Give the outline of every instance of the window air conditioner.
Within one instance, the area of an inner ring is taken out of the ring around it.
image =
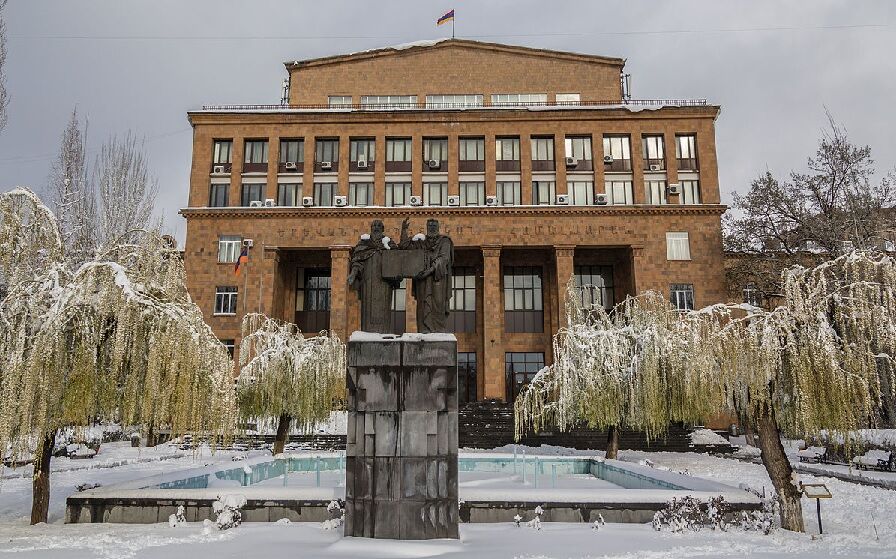
[[[569,195],[565,194],[561,194],[556,196],[556,204],[559,205],[568,205],[569,203]]]
[[[323,170],[331,170],[332,168],[332,162],[330,161],[324,161],[320,162],[320,168]]]
[[[250,207],[262,207],[262,201],[260,200],[251,200],[249,206]]]
[[[599,193],[595,195],[595,199],[594,201],[595,205],[605,205],[609,204],[609,198],[607,194],[603,193]]]
[[[498,198],[495,196],[487,196],[486,199],[486,206],[498,206]]]
[[[422,197],[418,196],[410,196],[409,199],[409,204],[412,206],[422,206],[423,202]]]
[[[292,171],[297,170],[297,167],[296,162],[289,161],[285,163],[285,169],[289,171],[292,170]]]
[[[449,195],[447,200],[448,204],[448,206],[455,206],[455,207],[460,205],[460,196],[456,195]]]
[[[346,196],[335,196],[334,199],[334,205],[337,207],[344,207],[348,205],[348,201]]]
[[[246,238],[248,239],[243,239],[242,243],[244,247],[248,248],[252,248],[254,245],[254,240],[250,238]]]
[[[675,195],[679,195],[681,194],[681,190],[680,185],[676,183],[672,183],[667,186],[667,194],[668,196]]]
[[[431,169],[436,169],[440,168],[441,164],[441,161],[439,160],[432,159],[427,162],[428,167]]]
[[[575,167],[578,165],[578,161],[579,160],[574,157],[566,157],[565,159],[565,163],[567,167]]]
[[[225,174],[225,166],[223,165],[217,165],[213,166],[213,174]]]
[[[275,200],[272,198],[268,199],[264,199],[264,206],[267,207],[275,207],[276,205]]]
[[[368,167],[368,163],[366,159],[359,159],[357,162],[357,168],[360,169],[367,169]]]
[[[314,201],[312,196],[304,196],[302,199],[302,205],[305,207],[310,207],[314,206]]]
[[[611,164],[614,162],[614,158],[612,156],[606,155],[608,156],[604,156],[603,160],[605,164]]]
[[[649,170],[652,171],[659,171],[661,170],[661,166],[657,164],[653,164],[649,165]]]

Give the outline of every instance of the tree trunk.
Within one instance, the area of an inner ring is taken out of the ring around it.
[[[50,462],[55,442],[55,431],[45,435],[41,445],[36,449],[34,464],[34,470],[32,482],[33,500],[32,498],[31,524],[46,523],[48,519],[48,515],[50,492]]]
[[[752,422],[748,420],[743,421],[744,434],[745,440],[747,445],[752,446],[757,446],[754,434]]]
[[[291,422],[291,416],[287,414],[281,414],[279,419],[276,436],[273,447],[273,454],[275,455],[283,453],[285,444],[288,438]]]
[[[617,459],[619,447],[619,431],[617,426],[609,426],[607,435],[606,458],[611,459]]]
[[[781,528],[797,532],[804,532],[804,526],[801,502],[801,493],[799,489],[793,482],[793,470],[788,460],[781,442],[779,428],[771,410],[766,410],[758,416],[755,424],[759,437],[759,445],[762,461],[777,493],[780,507]]]
[[[156,446],[156,440],[155,427],[153,423],[149,423],[146,440],[146,447],[152,447]]]

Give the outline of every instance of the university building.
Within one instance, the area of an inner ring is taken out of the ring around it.
[[[720,109],[701,100],[631,100],[624,90],[624,59],[454,39],[448,39],[286,63],[289,87],[281,105],[209,106],[187,113],[194,132],[189,202],[181,212],[187,220],[185,260],[189,290],[219,338],[238,347],[242,315],[258,311],[299,325],[308,335],[329,328],[345,340],[360,324],[358,298],[347,286],[349,251],[375,218],[385,221],[386,234],[397,240],[403,218],[411,218],[411,234],[423,231],[428,217],[436,218],[455,244],[451,323],[458,339],[461,402],[493,398],[508,400],[553,356],[552,337],[564,324],[568,282],[572,277],[584,304],[611,307],[629,295],[658,290],[684,309],[726,300],[720,220],[725,207],[720,204],[714,125]],[[393,311],[397,332],[416,332],[414,299],[404,288],[395,292]],[[234,265],[244,245],[248,247],[248,262],[236,276]]]

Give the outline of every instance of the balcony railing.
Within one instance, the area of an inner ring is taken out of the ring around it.
[[[480,110],[491,109],[568,108],[582,107],[586,108],[603,107],[701,107],[707,105],[707,99],[650,99],[646,100],[629,100],[625,101],[615,100],[559,101],[529,102],[495,103],[486,105],[466,103],[428,103],[424,102],[410,103],[358,104],[331,106],[327,104],[288,104],[268,105],[264,104],[246,105],[229,104],[225,105],[203,105],[202,111],[233,112],[242,111],[246,112],[261,111],[324,111],[340,112],[353,111],[414,110],[460,110],[469,109]]]

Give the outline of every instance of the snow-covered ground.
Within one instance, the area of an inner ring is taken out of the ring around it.
[[[198,454],[179,452],[180,457],[159,459],[177,452],[165,446],[154,449],[132,449],[124,443],[104,445],[95,463],[122,461],[118,467],[79,469],[84,461],[55,460],[52,480],[51,525],[27,526],[30,497],[30,478],[6,478],[0,486],[0,554],[15,552],[15,557],[117,558],[138,557],[167,559],[190,556],[194,559],[259,556],[316,558],[383,557],[518,557],[541,558],[609,557],[621,559],[648,559],[746,557],[802,559],[833,557],[877,558],[896,557],[896,492],[825,478],[802,476],[804,481],[823,481],[835,497],[822,503],[825,536],[818,538],[813,503],[804,499],[807,534],[794,534],[778,530],[767,536],[739,531],[674,534],[655,532],[649,525],[609,524],[596,532],[587,524],[544,523],[541,531],[514,526],[510,517],[505,524],[462,524],[460,541],[405,542],[377,541],[341,537],[341,529],[326,530],[318,523],[268,524],[250,523],[222,533],[194,522],[171,529],[168,525],[61,525],[65,499],[80,483],[111,483],[218,462],[229,462],[238,453]],[[741,483],[768,490],[770,483],[761,465],[689,453],[653,453],[622,451],[621,458],[632,461],[648,460],[655,465],[737,486]],[[528,453],[549,454],[560,449],[529,449]],[[145,458],[158,458],[148,462],[136,462]],[[16,473],[7,469],[3,475]]]

